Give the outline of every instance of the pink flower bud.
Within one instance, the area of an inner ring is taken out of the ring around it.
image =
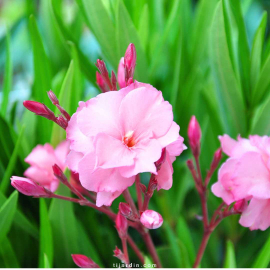
[[[27,196],[42,197],[48,197],[49,193],[49,190],[47,193],[46,190],[44,188],[31,180],[27,178],[15,176],[12,176],[11,179],[11,185],[21,193]]]
[[[126,258],[122,251],[116,246],[114,251],[112,252],[114,252],[114,256],[116,257],[124,263],[128,263],[126,260]]]
[[[164,162],[165,162],[166,158],[166,148],[163,148],[162,151],[160,159],[157,161],[155,163],[157,170],[160,170],[161,167]]]
[[[143,194],[145,194],[147,190],[146,186],[144,184],[140,183],[139,185],[141,190]]]
[[[218,165],[222,157],[222,149],[220,148],[218,149],[217,149],[214,155],[214,157],[211,165],[211,169],[216,169],[216,168]]]
[[[104,94],[106,92],[109,91],[109,88],[102,75],[98,72],[96,72],[96,82],[99,87]]]
[[[58,104],[59,106],[59,102],[56,96],[51,89],[49,92],[47,92],[49,98],[53,104],[54,105]]]
[[[128,218],[128,217],[132,216],[133,212],[132,214],[132,210],[130,206],[129,205],[129,204],[121,202],[119,205],[119,210],[123,216]]]
[[[102,76],[106,78],[109,77],[108,72],[108,71],[105,64],[103,60],[99,60],[98,58],[96,65],[100,72]]]
[[[23,102],[24,107],[30,111],[35,113],[35,114],[46,118],[50,120],[55,120],[55,116],[53,112],[47,107],[43,104],[38,102],[28,100]]]
[[[133,73],[136,65],[136,51],[135,47],[133,43],[130,43],[125,53],[124,62],[125,67],[129,70],[133,70]]]
[[[117,91],[117,81],[116,76],[114,72],[115,71],[111,71],[111,79],[112,87],[112,91]]]
[[[67,121],[68,122],[71,118],[69,114],[67,113],[65,109],[60,106],[61,105],[56,104],[56,106],[61,113],[65,118]]]
[[[248,205],[248,203],[246,199],[242,199],[242,200],[237,201],[234,205],[233,207],[235,211],[236,212],[241,213],[246,210],[246,209]]]
[[[83,268],[100,268],[92,259],[84,255],[77,254],[73,254],[71,255],[74,262],[78,267]]]
[[[68,181],[66,177],[60,167],[56,164],[55,163],[52,167],[54,175],[56,176],[58,180],[64,183],[66,183]]]
[[[188,132],[189,142],[194,156],[198,156],[199,154],[200,148],[201,130],[200,126],[195,116],[192,116],[190,122],[189,121]]]
[[[68,123],[66,119],[62,116],[61,115],[55,119],[55,121],[58,125],[64,129],[66,129],[68,125]]]
[[[126,87],[125,72],[124,61],[124,57],[122,57],[119,63],[118,68],[117,77],[118,83],[120,88],[122,88]]]
[[[120,238],[125,237],[126,237],[127,233],[128,225],[127,219],[119,212],[121,211],[119,211],[116,217],[115,224],[116,222],[116,228],[120,237]]]
[[[146,228],[151,229],[155,229],[159,228],[162,224],[163,223],[163,219],[161,215],[157,212],[152,210],[147,210],[143,212],[140,219],[141,222]]]

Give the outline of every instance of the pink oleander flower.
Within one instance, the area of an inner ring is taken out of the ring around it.
[[[161,215],[157,212],[152,210],[146,210],[141,214],[140,221],[146,228],[151,229],[156,229],[160,227],[163,223],[163,219]]]
[[[22,177],[14,176],[12,176],[11,179],[11,185],[21,193],[27,196],[31,196],[38,197],[46,196],[48,195],[44,189],[44,188],[40,186],[36,183],[34,182],[30,179]]]
[[[183,143],[183,139],[179,134],[180,127],[173,120],[173,114],[171,105],[163,99],[162,93],[150,85],[134,81],[134,83],[118,91],[114,91],[103,93],[92,99],[86,102],[80,102],[79,107],[69,122],[67,129],[67,139],[71,142],[70,147],[71,151],[67,159],[67,164],[71,170],[79,173],[80,181],[83,187],[91,191],[97,192],[97,206],[108,205],[128,187],[134,183],[136,175],[143,172],[150,172],[157,175],[158,183],[158,189],[169,189],[172,185],[172,163],[179,154],[186,148]],[[167,150],[166,160],[158,172],[154,163],[160,159],[163,147]]]
[[[25,162],[29,163],[30,167],[23,173],[26,177],[35,181],[46,188],[52,192],[56,190],[59,184],[59,180],[55,177],[53,172],[52,165],[57,164],[63,171],[66,167],[65,161],[69,150],[69,141],[64,141],[58,145],[55,150],[50,144],[40,145],[36,146],[29,155],[25,158]]]
[[[227,135],[219,136],[223,152],[225,153],[230,157],[221,167],[218,174],[218,182],[212,186],[212,192],[217,196],[222,198],[227,205],[236,202],[235,209],[241,213],[240,224],[245,227],[248,227],[252,230],[260,229],[261,230],[266,230],[270,225],[270,175],[269,171],[270,167],[270,137],[266,136],[261,137],[257,135],[249,136],[249,139],[244,139],[239,136],[237,141],[232,139]],[[250,201],[248,205],[246,205],[247,201]]]

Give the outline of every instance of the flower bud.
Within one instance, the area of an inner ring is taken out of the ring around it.
[[[65,118],[67,121],[68,122],[71,118],[69,114],[68,114],[64,108],[63,108],[58,104],[56,104],[56,106],[61,113]]]
[[[247,200],[246,199],[242,199],[242,200],[237,201],[234,205],[233,207],[235,211],[235,212],[240,213],[241,213],[247,208],[248,204]]]
[[[217,149],[214,155],[214,156],[211,166],[212,169],[215,169],[218,165],[222,157],[222,149],[220,148],[218,149]]]
[[[15,176],[12,176],[11,179],[11,185],[21,193],[27,196],[42,197],[48,197],[49,193],[49,191],[46,192],[46,190],[44,188],[33,181],[27,178]]]
[[[144,184],[140,183],[139,184],[140,188],[143,194],[145,194],[147,190],[146,186]]]
[[[108,72],[108,71],[105,64],[103,60],[99,60],[98,58],[96,65],[100,72],[102,76],[106,78],[109,77]]]
[[[121,250],[116,246],[114,252],[113,250],[114,254],[115,255],[112,255],[116,257],[124,263],[127,263],[125,256]]]
[[[127,233],[128,225],[127,219],[122,215],[120,211],[119,211],[116,217],[115,224],[116,222],[116,228],[120,237],[120,238],[125,237],[126,237]]]
[[[38,102],[28,100],[23,102],[24,107],[30,111],[35,113],[35,114],[46,118],[50,120],[55,120],[55,116],[53,112],[47,107],[43,104]]]
[[[116,76],[114,72],[115,71],[111,71],[111,79],[112,87],[112,91],[117,91],[117,81]]]
[[[133,43],[130,43],[125,53],[124,60],[124,64],[126,69],[128,70],[132,70],[134,73],[134,71],[136,64],[136,51],[135,47]],[[132,77],[134,76],[129,76]]]
[[[65,131],[68,125],[68,122],[67,121],[64,117],[60,115],[61,116],[57,117],[55,122],[61,127],[62,127]]]
[[[102,75],[98,72],[96,72],[96,82],[99,87],[103,93],[108,92],[109,90],[109,88]]]
[[[121,202],[119,204],[119,210],[123,216],[127,218],[132,216],[133,215],[131,207],[130,208],[129,204]]]
[[[159,228],[162,224],[163,223],[163,219],[161,215],[157,212],[152,210],[147,210],[143,212],[140,218],[141,223],[147,228],[150,229],[155,229]]]
[[[71,255],[74,262],[78,267],[83,268],[100,268],[92,259],[84,255],[77,254],[73,254]]]
[[[117,77],[118,83],[120,88],[122,88],[126,87],[125,74],[124,59],[124,57],[122,57],[119,63],[118,68]]]
[[[195,116],[192,116],[190,122],[189,121],[188,131],[188,135],[189,141],[191,148],[192,151],[194,156],[198,156],[200,151],[200,145],[201,133],[201,129],[199,124]]]
[[[59,102],[56,96],[53,92],[52,90],[51,90],[47,92],[49,98],[53,104],[54,105],[58,104],[59,106]]]

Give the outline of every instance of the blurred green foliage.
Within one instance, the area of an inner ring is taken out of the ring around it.
[[[70,253],[81,253],[89,256],[101,266],[110,267],[118,260],[112,256],[115,245],[121,245],[113,223],[106,217],[90,209],[66,202],[44,199],[40,200],[18,195],[8,183],[11,175],[22,175],[27,166],[23,160],[37,143],[51,142],[54,146],[65,137],[58,127],[45,119],[38,118],[22,108],[22,100],[29,99],[43,102],[53,110],[45,92],[52,89],[58,96],[62,104],[70,113],[74,113],[79,100],[87,100],[99,93],[95,81],[95,59],[104,59],[109,69],[117,70],[118,63],[129,43],[133,42],[137,50],[137,64],[135,78],[140,81],[150,83],[163,92],[164,97],[172,103],[176,122],[181,126],[181,135],[186,138],[187,125],[191,115],[196,115],[203,129],[201,164],[203,173],[208,169],[214,152],[219,146],[218,135],[226,133],[234,137],[252,134],[270,135],[270,52],[269,25],[267,21],[267,12],[270,8],[269,1],[241,0],[132,0],[8,0],[0,2],[0,87],[1,91],[0,138],[0,267],[74,267]],[[199,200],[185,162],[192,155],[187,149],[174,164],[174,184],[172,190],[156,192],[149,207],[160,212],[166,221],[160,229],[151,232],[164,266],[169,267],[191,267],[202,236],[202,224],[195,216],[201,212]],[[251,231],[238,225],[238,217],[232,216],[223,221],[211,238],[201,265],[203,267],[268,267],[270,259],[269,239],[268,232]],[[208,206],[211,214],[221,201],[210,193]],[[148,254],[138,234],[130,228],[130,234],[146,255]],[[131,261],[138,262],[135,255],[130,249]],[[144,174],[141,178],[146,184],[150,176]],[[120,197],[112,206],[116,210]],[[63,188],[62,193],[69,193]]]

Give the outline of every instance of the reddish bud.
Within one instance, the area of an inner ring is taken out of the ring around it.
[[[68,122],[64,117],[60,115],[60,116],[55,119],[55,122],[61,127],[66,130],[67,126],[68,126]]]
[[[100,72],[103,77],[107,78],[108,76],[108,71],[104,62],[104,61],[98,59],[96,65]]]
[[[141,183],[139,185],[141,190],[143,194],[145,194],[147,189],[145,185]]]
[[[247,200],[246,199],[242,199],[242,200],[237,201],[234,205],[233,207],[235,211],[235,212],[240,213],[241,213],[247,208],[248,204]]]
[[[127,81],[126,85],[128,86],[132,84],[133,82],[133,78],[129,78]]]
[[[44,117],[50,120],[55,120],[55,116],[53,112],[47,107],[43,104],[38,102],[32,101],[26,100],[28,101],[24,101],[23,104],[25,108],[34,113],[37,115]]]
[[[117,91],[117,81],[116,76],[113,70],[111,73],[112,90],[115,91]]]
[[[161,215],[157,212],[152,210],[145,210],[141,215],[140,220],[141,222],[146,228],[151,229],[156,229],[160,227],[163,223],[163,219]]]
[[[214,155],[214,156],[211,167],[215,169],[218,165],[222,157],[222,149],[220,148],[218,149],[217,149]]]
[[[194,166],[193,161],[191,160],[187,160],[187,165],[188,167],[191,171],[195,169]]]
[[[120,88],[122,88],[126,87],[125,72],[124,61],[124,57],[122,57],[119,63],[118,68],[117,77],[118,83]]]
[[[68,181],[65,175],[61,169],[57,164],[54,164],[52,167],[54,175],[56,176],[58,180],[64,183],[66,183]]]
[[[155,163],[157,170],[157,171],[160,170],[162,164],[165,162],[166,158],[166,148],[163,148],[162,151],[160,159],[157,161]]]
[[[116,246],[114,251],[112,252],[114,252],[114,256],[116,257],[124,263],[128,263],[126,260],[126,258],[122,251]]]
[[[115,224],[116,224],[116,228],[120,237],[121,238],[126,237],[127,234],[128,224],[126,217],[123,216],[120,211],[119,211],[116,217]]]
[[[59,106],[59,102],[56,96],[52,91],[53,90],[51,90],[47,92],[49,98],[53,104],[54,105],[58,104]]]
[[[153,174],[152,173],[150,180],[150,182],[148,190],[149,191],[152,193],[153,191],[157,189],[158,183],[156,176]]]
[[[61,113],[67,121],[68,122],[71,118],[69,114],[65,111],[66,110],[59,105],[57,103],[56,106]]]
[[[22,177],[14,176],[12,176],[11,179],[11,185],[21,193],[27,196],[42,197],[49,197],[49,193],[51,193],[48,191],[43,187],[36,183],[30,179]]]
[[[195,116],[192,116],[190,122],[189,121],[188,132],[189,142],[194,156],[198,156],[200,151],[200,145],[201,133],[201,129],[199,124]]]
[[[73,254],[71,255],[74,262],[78,267],[83,268],[100,268],[92,259],[84,255],[77,254]]]
[[[124,59],[124,63],[125,67],[129,70],[133,70],[134,71],[136,64],[136,50],[134,44],[130,43],[125,53]]]
[[[96,72],[96,82],[100,89],[103,93],[108,92],[110,90],[102,75],[98,72]]]
[[[130,208],[129,204],[121,202],[119,205],[119,210],[123,216],[127,218],[132,216],[133,215],[131,207]]]

